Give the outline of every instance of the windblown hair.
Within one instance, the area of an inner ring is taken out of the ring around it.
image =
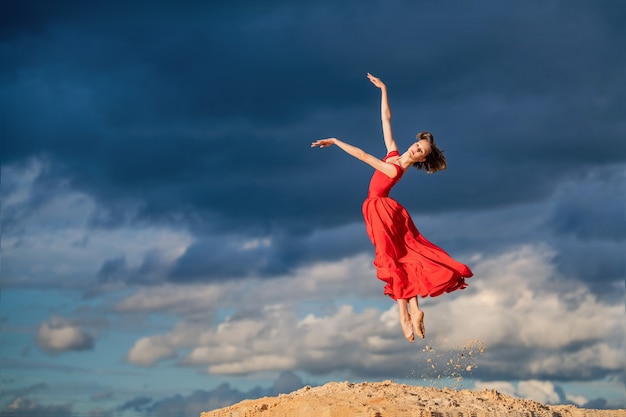
[[[443,154],[444,151],[439,149],[435,144],[433,135],[429,132],[424,131],[416,135],[416,140],[427,140],[431,146],[431,151],[423,162],[417,162],[412,165],[418,169],[423,170],[430,174],[446,169],[447,165],[445,157]]]

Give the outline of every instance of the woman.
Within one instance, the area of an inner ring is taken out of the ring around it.
[[[431,173],[446,169],[445,157],[435,144],[433,136],[426,131],[417,135],[417,140],[403,154],[399,153],[391,128],[391,112],[389,107],[386,85],[378,78],[368,73],[369,80],[381,90],[381,115],[384,141],[387,149],[387,155],[382,160],[336,138],[321,139],[313,142],[311,146],[323,148],[335,145],[350,155],[372,166],[375,170],[369,185],[368,197],[363,204],[363,214],[368,235],[376,249],[374,264],[377,271],[377,277],[386,283],[384,293],[396,301],[399,307],[401,328],[406,339],[413,342],[416,334],[421,338],[425,338],[424,312],[419,308],[417,296],[436,296],[466,287],[465,279],[473,275],[471,270],[465,265],[456,261],[440,248],[424,238],[415,226],[407,210],[392,198],[388,197],[390,191],[410,166]]]

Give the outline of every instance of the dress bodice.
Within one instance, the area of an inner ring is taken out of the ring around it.
[[[379,170],[375,170],[370,182],[368,192],[368,198],[388,197],[389,193],[392,188],[400,179],[404,173],[404,169],[400,166],[396,164],[392,164],[397,168],[397,173],[396,177],[392,178],[389,177]],[[400,155],[397,150],[388,153],[383,160],[384,161],[391,157]]]

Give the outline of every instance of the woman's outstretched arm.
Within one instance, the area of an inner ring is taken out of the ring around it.
[[[318,147],[323,148],[335,145],[350,155],[364,162],[373,167],[373,168],[382,172],[389,177],[394,178],[398,175],[396,166],[390,163],[385,162],[379,159],[357,147],[344,142],[336,138],[319,139],[312,143],[311,147],[320,146]]]
[[[397,150],[397,146],[392,134],[391,123],[391,112],[388,100],[388,95],[386,85],[378,78],[369,73],[366,75],[372,83],[381,90],[381,118],[383,134],[386,147],[388,153],[392,151]]]

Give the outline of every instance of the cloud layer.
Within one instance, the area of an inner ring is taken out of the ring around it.
[[[420,366],[415,360],[415,346],[400,343],[396,308],[390,303],[388,309],[366,308],[357,312],[353,306],[339,304],[321,314],[302,315],[297,306],[303,299],[296,297],[289,301],[285,300],[284,294],[297,294],[311,301],[318,290],[310,291],[311,287],[324,286],[323,292],[338,293],[350,283],[362,279],[358,266],[365,271],[370,267],[364,257],[325,266],[323,274],[309,275],[307,269],[293,277],[263,281],[246,281],[230,287],[222,293],[191,287],[173,294],[171,287],[141,290],[117,306],[120,310],[180,312],[183,305],[186,311],[226,308],[237,300],[247,307],[213,327],[196,321],[179,322],[171,331],[139,339],[127,354],[127,360],[141,366],[151,366],[160,361],[176,360],[183,365],[203,366],[211,374],[248,374],[256,372],[299,369],[315,375],[344,371],[362,378],[374,378],[384,374],[399,378],[407,377],[407,362]],[[425,301],[429,339],[452,355],[469,340],[478,339],[487,347],[482,364],[474,374],[477,378],[498,379],[506,376],[517,379],[544,378],[553,380],[592,379],[620,374],[623,362],[620,336],[623,323],[623,305],[619,302],[602,301],[585,287],[571,288],[568,278],[558,275],[550,248],[524,246],[493,258],[473,260],[477,278],[468,290],[456,296]],[[254,293],[246,294],[245,287],[255,287]],[[297,284],[288,287],[287,280]]]

